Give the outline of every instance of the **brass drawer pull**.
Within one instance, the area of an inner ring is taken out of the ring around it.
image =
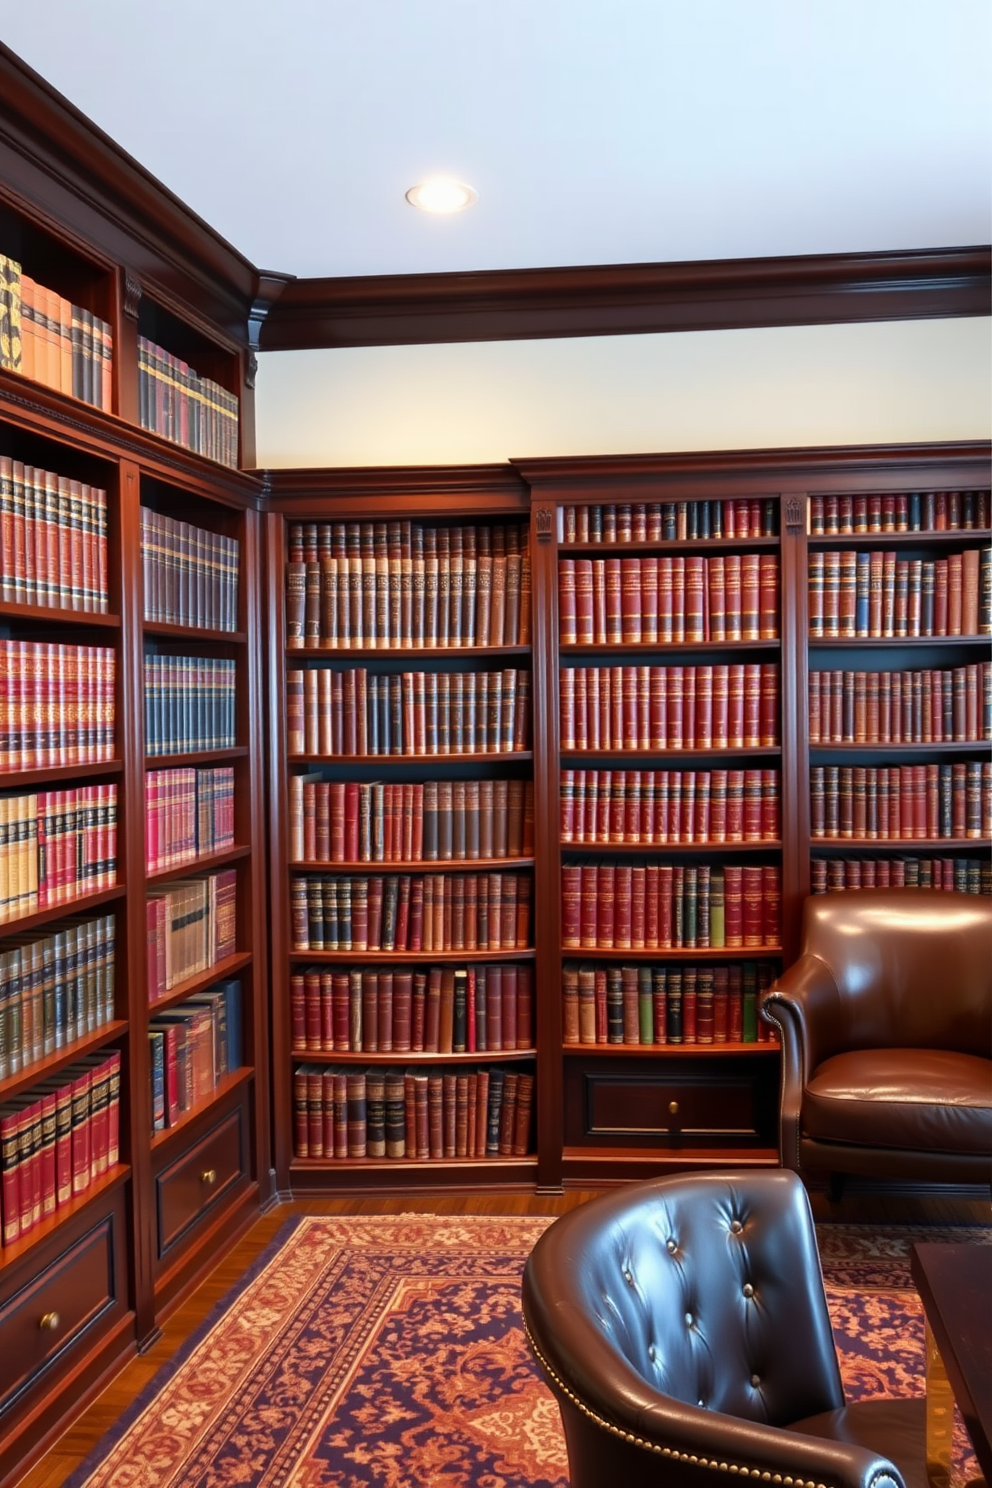
[[[61,1321],[58,1311],[51,1311],[43,1314],[39,1321],[39,1327],[41,1330],[54,1331],[58,1329]]]
[[[676,1116],[679,1112],[679,1105],[677,1100],[673,1100],[669,1102],[668,1111],[671,1116]]]
[[[209,1169],[201,1172],[201,1182],[207,1186],[211,1186],[215,1184],[217,1180],[217,1173],[215,1169]]]

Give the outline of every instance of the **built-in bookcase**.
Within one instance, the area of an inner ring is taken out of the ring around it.
[[[188,266],[177,266],[146,223],[137,239],[118,218],[22,159],[13,145],[6,158],[25,195],[0,192],[0,1133],[0,1326],[11,1345],[0,1382],[0,1480],[15,1476],[128,1352],[152,1339],[161,1320],[270,1194],[261,738],[258,481],[239,472],[236,433],[208,461],[181,448],[173,430],[142,431],[137,338],[147,330],[225,388],[228,402],[243,404],[247,351],[229,336],[234,255],[219,279],[190,242]],[[169,903],[176,940],[191,941],[218,900],[225,925],[219,960],[183,943],[187,961],[166,986],[156,979],[151,907]],[[166,1026],[189,1091],[156,1130],[152,1024]]]
[[[283,845],[285,876],[274,879],[275,919],[287,932],[274,966],[276,1004],[284,1014],[276,1048],[276,1102],[286,1118],[278,1160],[294,1189],[534,1181],[535,1002],[534,829],[529,521],[518,501],[453,514],[442,503],[363,509],[350,492],[337,501],[286,509],[270,522],[273,580],[285,618],[272,668],[284,688],[272,726],[284,752],[286,816],[274,828]]]

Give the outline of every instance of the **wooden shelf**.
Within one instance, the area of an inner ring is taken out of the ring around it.
[[[23,786],[43,785],[59,788],[62,783],[75,780],[93,780],[117,777],[122,773],[123,763],[119,759],[93,763],[50,766],[13,767],[0,770],[0,788],[7,789]]]
[[[286,649],[287,661],[308,660],[338,661],[343,660],[375,660],[391,662],[418,660],[430,663],[424,670],[431,670],[439,660],[480,660],[504,658],[525,658],[531,655],[531,644],[487,646],[457,646],[432,644],[419,647],[307,647]]]
[[[871,650],[880,648],[891,649],[945,648],[950,646],[988,649],[992,643],[992,639],[987,635],[952,636],[898,637],[808,637],[808,644],[811,651],[842,648]]]
[[[629,762],[633,768],[640,762],[649,763],[652,768],[659,768],[659,758],[664,758],[666,768],[671,769],[684,763],[689,764],[695,761],[744,761],[750,759],[780,759],[782,754],[781,746],[746,746],[699,748],[672,748],[664,745],[654,749],[564,750],[560,753],[561,764],[571,769],[615,762]]]
[[[628,844],[612,842],[590,844],[561,841],[561,850],[564,855],[577,855],[628,854],[643,856],[711,852],[755,853],[759,852],[781,850],[782,846],[781,838],[753,842],[713,842]]]
[[[634,542],[590,542],[580,543],[560,542],[558,551],[560,559],[573,556],[609,558],[669,553],[690,553],[753,550],[777,551],[780,546],[779,536],[748,536],[738,537],[667,539],[649,540]]]
[[[117,1040],[128,1030],[128,1021],[119,1019],[108,1022],[91,1032],[56,1050],[17,1072],[0,1080],[0,1100],[6,1100],[65,1068],[81,1057]]]
[[[124,899],[127,891],[124,885],[117,885],[106,890],[77,897],[18,918],[0,922],[0,940],[14,936],[19,936],[34,929],[66,917],[86,914],[102,906]]]
[[[559,643],[559,653],[563,658],[576,657],[595,659],[601,657],[619,657],[632,654],[647,654],[657,658],[666,657],[672,654],[696,654],[717,651],[737,654],[746,651],[778,651],[781,646],[781,639],[771,639],[731,641],[678,642],[668,641],[601,643]]]
[[[235,645],[243,645],[247,640],[247,634],[241,631],[232,631],[187,625],[145,620],[142,627],[145,636],[196,642],[229,643]]]
[[[295,964],[310,962],[369,964],[382,963],[403,966],[409,964],[456,964],[532,960],[535,956],[534,948],[487,950],[412,951],[325,951],[291,950],[290,961]]]
[[[992,843],[992,839],[986,838],[867,839],[810,837],[810,849],[812,853],[821,849],[867,851],[881,850],[912,851],[938,851],[955,856],[961,855],[961,850],[966,848],[976,851],[988,850]]]
[[[220,1104],[231,1092],[254,1078],[254,1070],[250,1067],[244,1066],[222,1079],[214,1089],[210,1096],[182,1114],[173,1126],[152,1133],[151,1150],[156,1154],[176,1140],[193,1122],[205,1112]]]
[[[145,754],[144,759],[145,769],[175,768],[225,763],[245,758],[249,755],[249,748],[245,746],[234,746],[213,750],[154,755]]]
[[[250,857],[252,850],[250,846],[235,846],[214,853],[187,860],[180,864],[146,874],[146,883],[150,886],[166,883],[174,879],[200,875]]]
[[[287,866],[294,871],[374,874],[383,875],[480,871],[515,870],[535,867],[534,856],[523,857],[459,859],[392,862],[388,863],[359,861],[335,862],[313,861],[294,861]]]
[[[675,947],[645,949],[592,947],[570,948],[563,945],[561,953],[563,960],[633,960],[637,961],[680,960],[696,961],[719,960],[744,961],[773,959],[782,956],[782,945],[757,947],[683,948]]]
[[[745,1043],[729,1042],[707,1044],[699,1043],[636,1045],[611,1043],[603,1044],[562,1044],[562,1052],[565,1058],[593,1055],[607,1055],[633,1059],[676,1060],[705,1058],[750,1057],[780,1054],[780,1046],[776,1041]]]
[[[90,627],[105,629],[120,629],[121,621],[119,614],[107,612],[97,612],[56,607],[31,605],[11,600],[0,600],[0,617],[35,623],[39,622],[61,626]]]
[[[959,529],[935,531],[810,534],[808,538],[808,547],[812,550],[829,550],[838,548],[913,548],[945,546],[955,546],[966,547],[987,544],[992,536],[988,528],[980,529]]]
[[[479,752],[468,751],[459,754],[407,755],[319,755],[293,754],[288,756],[288,764],[293,765],[362,766],[376,771],[383,767],[421,768],[426,765],[446,765],[457,764],[482,765],[527,762],[533,759],[532,751]]]
[[[320,1051],[293,1049],[290,1054],[293,1060],[306,1063],[335,1065],[339,1064],[403,1066],[438,1065],[476,1065],[480,1063],[502,1063],[536,1059],[537,1050],[532,1048],[495,1051],[435,1052],[415,1051],[398,1052],[385,1051],[352,1052],[336,1051]]]
[[[232,976],[250,964],[252,960],[252,953],[242,952],[225,958],[173,988],[162,997],[149,1004],[148,1013],[151,1019],[159,1012],[185,1000],[199,992],[207,989],[217,982]]]
[[[878,755],[898,754],[903,755],[928,755],[932,754],[963,755],[992,750],[992,741],[954,741],[935,743],[827,743],[810,743],[810,756],[826,754],[859,755],[867,754]]]
[[[72,1198],[68,1203],[59,1207],[52,1216],[44,1219],[25,1236],[8,1245],[0,1246],[0,1275],[38,1247],[70,1219],[77,1215],[112,1189],[121,1186],[131,1176],[131,1169],[126,1163],[118,1163],[106,1174],[93,1181],[85,1192]]]

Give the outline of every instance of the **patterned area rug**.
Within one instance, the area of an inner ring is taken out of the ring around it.
[[[520,1319],[519,1290],[524,1259],[549,1220],[526,1218],[441,1218],[415,1215],[344,1218],[296,1219],[69,1481],[75,1488],[174,1488],[178,1485],[320,1488],[566,1488],[567,1466],[557,1408],[531,1362]],[[830,1308],[848,1399],[923,1393],[923,1316],[908,1273],[908,1245],[921,1238],[992,1243],[992,1231],[825,1226],[818,1229]]]

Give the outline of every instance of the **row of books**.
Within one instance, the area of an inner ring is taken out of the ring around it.
[[[561,668],[559,676],[560,747],[562,752],[775,747],[779,741],[779,667],[777,662],[688,666],[629,666]]]
[[[598,965],[566,961],[562,969],[563,1043],[569,1045],[751,1044],[772,1041],[772,1030],[758,1015],[759,994],[774,982],[778,971],[771,962],[759,961],[708,967],[641,964],[635,965]]]
[[[855,840],[980,839],[992,837],[992,762],[968,761],[963,762],[876,767],[862,766],[813,766],[810,770],[810,829],[812,838],[850,838]]]
[[[353,1159],[400,1159],[434,1161],[525,1156],[530,1152],[534,1089],[533,1073],[498,1067],[468,1071],[407,1071],[392,1068],[342,1069],[318,1065],[300,1065],[293,1071],[294,1151],[296,1158]]]
[[[771,537],[776,535],[778,523],[778,500],[770,498],[733,498],[655,503],[566,504],[560,510],[559,540],[564,543],[602,543],[607,544],[707,539]]]
[[[809,554],[809,636],[814,639],[893,638],[973,636],[992,632],[992,548],[973,548],[935,560],[900,558],[895,551],[858,552],[853,550],[814,551]]]
[[[146,864],[148,873],[162,871],[234,846],[234,770],[231,765],[213,768],[186,767],[146,771],[145,823]]]
[[[145,621],[228,631],[236,631],[239,558],[238,540],[143,507],[140,513],[143,584],[143,612]]]
[[[290,862],[435,862],[531,856],[534,850],[533,781],[517,779],[439,781],[404,783],[326,781],[316,773],[289,777]]]
[[[811,671],[808,679],[809,741],[812,746],[834,743],[907,744],[992,741],[992,663],[987,662],[948,669],[923,669],[915,671],[859,671],[837,670]]]
[[[511,668],[490,672],[408,672],[381,676],[362,668],[337,671],[323,667],[287,671],[287,742],[289,754],[381,756],[459,755],[477,753],[510,753],[530,748],[530,672]]]
[[[565,951],[600,949],[701,949],[778,947],[781,937],[781,869],[777,866],[724,866],[665,864],[638,866],[606,862],[562,865],[562,944]]]
[[[236,904],[237,874],[235,869],[226,869],[199,878],[172,881],[166,887],[149,891],[146,910],[148,1001],[153,1005],[179,985],[236,953]]]
[[[559,560],[559,637],[561,645],[716,643],[778,639],[779,630],[779,559],[775,553],[722,553],[709,556],[676,556]]]
[[[529,644],[531,632],[531,572],[528,552],[504,556],[380,557],[322,557],[319,562],[287,564],[287,646],[291,649],[456,649],[464,647]]]
[[[705,771],[589,771],[565,769],[561,771],[561,842],[567,844],[662,845],[684,843],[714,844],[777,841],[781,834],[778,772],[772,769],[740,769]]]
[[[396,558],[459,557],[467,558],[515,556],[525,553],[528,547],[529,525],[526,521],[481,522],[468,525],[427,524],[407,519],[369,521],[289,522],[287,533],[289,562],[315,563],[326,557]]]
[[[990,520],[989,492],[969,491],[963,492],[889,493],[866,495],[831,495],[810,497],[810,535],[852,535],[874,533],[955,531],[988,528]]]
[[[0,1081],[18,1073],[110,1022],[115,1017],[115,919],[113,914],[96,918],[65,920],[54,933],[22,940],[0,951]]]
[[[211,379],[199,376],[188,364],[144,336],[138,336],[139,415],[141,427],[197,453],[234,468],[238,465],[238,432],[239,404],[237,396]]]
[[[0,796],[0,922],[6,922],[113,887],[116,882],[117,784],[108,783],[14,796]]]
[[[290,975],[290,995],[293,1048],[299,1054],[314,1052],[386,1052],[467,1053],[534,1049],[533,969],[530,965],[484,964],[464,967],[443,966],[426,969],[353,968],[337,971],[310,967]]]
[[[15,372],[109,412],[112,407],[113,336],[111,326],[85,307],[79,306],[25,274],[19,261],[0,253],[0,369]]]
[[[811,862],[811,892],[815,894],[858,888],[929,888],[975,894],[992,895],[992,862],[987,855],[983,858],[896,857],[847,859],[835,858],[813,858]]]
[[[531,875],[511,872],[352,876],[320,875],[294,876],[291,881],[292,948],[297,951],[382,951],[386,952],[501,951],[529,948],[531,941]]]
[[[88,1191],[92,1184],[115,1167],[119,1160],[121,1055],[119,1050],[103,1051],[86,1057],[0,1107],[0,1223],[5,1247],[27,1236],[43,1221]]]
[[[0,638],[0,771],[90,763],[114,758],[116,654],[112,648]]]
[[[228,979],[151,1018],[148,1029],[153,1132],[173,1127],[181,1116],[209,1098],[222,1080],[241,1066],[242,990],[239,979]]]
[[[152,756],[230,748],[236,743],[236,666],[233,660],[165,655],[148,655],[144,662],[145,710],[145,752]]]
[[[108,612],[107,494],[103,489],[0,455],[0,599],[7,602],[95,613]]]

